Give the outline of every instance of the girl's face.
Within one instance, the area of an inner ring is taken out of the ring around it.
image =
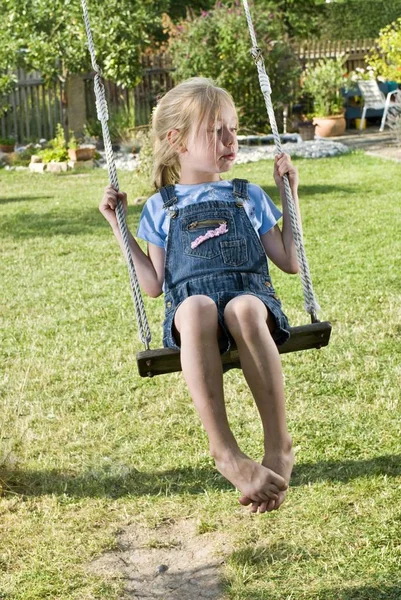
[[[202,123],[198,130],[194,127],[189,136],[184,151],[180,154],[181,172],[180,183],[193,184],[220,180],[220,174],[229,171],[233,165],[238,151],[237,130],[237,116],[233,107],[227,105],[221,109],[218,119],[210,122],[206,121]]]

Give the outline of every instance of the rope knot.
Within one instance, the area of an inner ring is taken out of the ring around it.
[[[260,62],[264,63],[264,60],[261,48],[254,46],[250,51],[253,58],[256,64]]]

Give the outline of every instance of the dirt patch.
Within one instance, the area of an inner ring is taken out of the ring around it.
[[[401,162],[401,147],[391,146],[386,147],[378,147],[370,149],[366,152],[366,154],[398,162]]]
[[[129,526],[118,535],[118,550],[107,553],[92,563],[89,568],[92,573],[122,577],[125,581],[125,598],[132,600],[152,599],[173,600],[198,600],[204,598],[223,600],[224,596],[222,586],[223,568],[225,557],[229,551],[227,539],[221,532],[216,531],[198,534],[195,519],[183,519],[178,521],[168,520],[153,530],[135,524]]]

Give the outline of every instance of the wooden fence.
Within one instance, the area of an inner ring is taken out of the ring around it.
[[[375,39],[365,39],[361,40],[353,40],[349,41],[339,40],[332,41],[328,40],[313,40],[293,44],[293,48],[300,61],[303,68],[309,63],[313,63],[322,58],[335,58],[338,56],[344,56],[345,71],[350,72],[359,67],[362,68],[366,67],[365,57],[368,53],[370,49],[374,47],[375,43]]]
[[[6,113],[0,120],[0,137],[14,137],[19,141],[36,141],[42,138],[49,139],[54,136],[57,123],[63,122],[63,85],[61,81],[57,81],[46,87],[40,73],[36,72],[26,73],[19,69],[17,73],[18,82],[13,92],[4,101],[9,107]]]
[[[0,119],[0,137],[14,136],[20,143],[42,138],[49,139],[53,137],[57,123],[65,123],[65,91],[62,81],[57,81],[46,87],[40,74],[36,72],[28,74],[18,71],[18,83],[15,89],[6,100],[10,108]],[[135,117],[135,126],[148,124],[152,110],[160,94],[164,93],[173,87],[173,67],[169,55],[144,55],[143,60],[143,77],[141,83],[132,89],[122,88],[109,81],[105,82],[106,94],[111,112],[134,107]],[[346,72],[365,65],[364,57],[374,45],[374,39],[349,41],[311,41],[293,44],[294,49],[303,67],[308,63],[316,61],[321,58],[333,58],[344,54]],[[87,119],[96,120],[95,102],[93,88],[93,75],[84,76]]]
[[[148,124],[151,113],[160,95],[164,93],[173,87],[174,83],[172,75],[174,71],[170,56],[164,54],[158,55],[144,55],[142,59],[142,64],[143,74],[141,82],[133,89],[123,88],[110,81],[104,82],[107,101],[112,110],[127,109],[134,107],[136,126]],[[88,119],[96,119],[95,99],[93,85],[93,74],[89,74],[85,77],[86,105],[86,111]]]

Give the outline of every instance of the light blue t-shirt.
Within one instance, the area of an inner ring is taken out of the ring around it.
[[[169,216],[163,206],[163,201],[159,191],[147,200],[141,214],[137,236],[155,245],[166,249],[170,220]],[[258,185],[249,184],[248,189],[249,199],[244,203],[244,207],[252,224],[259,236],[265,233],[275,226],[282,214],[269,197]],[[188,185],[176,184],[175,189],[177,200],[176,207],[180,209],[189,204],[195,204],[211,200],[236,201],[232,194],[233,187],[231,181],[226,180],[216,182]]]

